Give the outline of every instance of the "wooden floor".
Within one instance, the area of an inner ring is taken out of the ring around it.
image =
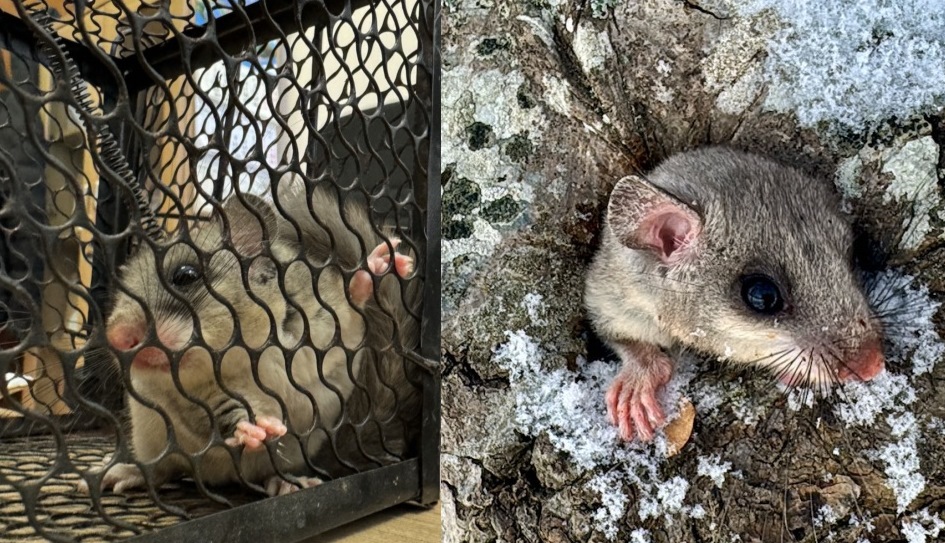
[[[430,509],[404,504],[375,514],[366,518],[305,541],[307,543],[439,543],[441,539],[440,514],[439,504]]]

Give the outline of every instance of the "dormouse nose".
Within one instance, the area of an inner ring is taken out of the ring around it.
[[[107,339],[110,346],[115,349],[121,351],[129,350],[140,344],[144,336],[144,330],[139,326],[132,325],[123,323],[119,323],[108,327],[106,334]]]
[[[880,374],[884,369],[884,357],[880,341],[876,339],[872,339],[863,343],[861,347],[854,356],[846,360],[844,364],[839,367],[838,376],[842,381],[849,381],[853,380],[866,381],[870,380]]]

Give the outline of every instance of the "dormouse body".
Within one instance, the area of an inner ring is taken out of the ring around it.
[[[768,369],[784,384],[822,386],[850,379],[868,380],[883,370],[882,331],[870,308],[852,267],[852,231],[829,184],[762,157],[726,148],[708,148],[674,155],[645,177],[632,176],[619,180],[610,197],[600,246],[587,275],[585,299],[591,322],[600,336],[620,357],[624,366],[607,393],[608,413],[624,439],[652,439],[653,429],[665,420],[655,395],[671,377],[675,363],[663,350],[680,345],[727,361]]]
[[[253,196],[231,197],[208,223],[189,228],[189,235],[144,243],[121,270],[120,288],[105,331],[109,344],[128,373],[131,441],[136,461],[152,465],[157,485],[185,474],[211,485],[239,482],[262,486],[270,495],[284,493],[318,482],[306,476],[306,457],[313,458],[329,439],[329,432],[364,394],[372,395],[374,410],[412,409],[411,396],[418,396],[404,375],[402,354],[395,343],[394,329],[407,347],[416,335],[416,323],[404,305],[417,289],[401,289],[401,279],[412,275],[413,259],[396,251],[400,241],[372,226],[366,209],[351,202],[341,207],[333,189],[316,189],[310,196],[298,185],[280,199],[281,209]],[[119,491],[145,485],[143,473],[133,464],[116,464],[104,475],[103,485]],[[335,444],[335,449],[357,450],[358,444]],[[400,406],[391,404],[392,388],[400,395]],[[383,375],[384,389],[377,388],[378,374]]]

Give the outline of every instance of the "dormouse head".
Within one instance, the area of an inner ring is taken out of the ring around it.
[[[852,379],[869,380],[884,369],[881,330],[868,305],[852,265],[852,233],[848,222],[840,213],[831,187],[795,170],[756,156],[718,147],[673,156],[645,178],[633,175],[617,182],[608,206],[608,228],[621,246],[644,256],[647,270],[640,270],[641,283],[653,283],[660,326],[680,343],[723,359],[768,368],[785,384],[818,386]]]
[[[237,348],[259,349],[269,342],[277,345],[287,314],[287,304],[279,286],[277,261],[288,261],[293,257],[291,248],[275,242],[280,225],[271,206],[260,198],[244,194],[241,199],[231,196],[212,220],[197,226],[192,225],[174,237],[162,241],[146,240],[121,269],[114,309],[108,320],[106,334],[112,349],[131,361],[132,372],[170,371],[170,356],[180,356],[181,376],[196,371],[213,376],[209,352]]]

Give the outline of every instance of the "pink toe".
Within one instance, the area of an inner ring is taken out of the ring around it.
[[[395,269],[397,274],[402,277],[405,277],[411,274],[413,270],[413,258],[403,255],[395,255]]]
[[[287,432],[287,428],[283,422],[278,418],[267,416],[257,417],[257,425],[265,430],[267,437],[277,437],[285,435]]]
[[[641,440],[646,441],[650,441],[653,436],[653,431],[645,411],[640,403],[635,403],[631,408],[631,416],[636,429],[640,436]]]

